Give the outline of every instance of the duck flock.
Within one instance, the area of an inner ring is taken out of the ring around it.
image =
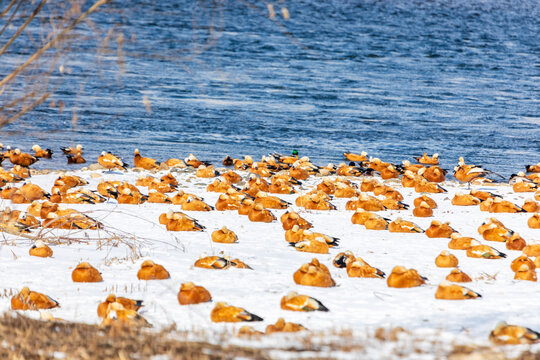
[[[236,328],[240,336],[257,336],[277,332],[310,331],[320,323],[348,326],[334,321],[341,318],[373,325],[380,321],[378,300],[389,303],[398,310],[387,310],[385,323],[398,324],[421,316],[422,299],[429,297],[434,317],[444,317],[438,302],[468,300],[476,305],[448,306],[461,314],[483,308],[482,301],[497,305],[497,295],[502,299],[500,310],[528,289],[536,294],[532,286],[501,293],[498,282],[509,288],[515,284],[533,284],[537,281],[536,266],[540,266],[540,163],[526,166],[508,179],[460,158],[452,171],[439,167],[438,154],[420,156],[395,165],[361,153],[344,152],[345,162],[337,165],[316,166],[306,156],[271,154],[256,162],[249,155],[237,160],[227,156],[217,167],[190,154],[186,159],[171,158],[161,163],[134,150],[133,167],[109,152],[102,152],[94,165],[76,172],[36,172],[30,166],[52,156],[52,151],[35,145],[32,154],[2,146],[0,160],[13,165],[10,169],[0,168],[0,230],[11,243],[12,258],[1,252],[6,286],[18,290],[6,300],[5,309],[41,312],[41,318],[55,321],[71,288],[89,295],[76,300],[77,306],[68,316],[84,312],[83,320],[110,326],[151,326],[159,308],[182,307],[181,317],[172,321],[209,322],[262,322],[270,316],[276,317],[263,329],[255,325]],[[183,251],[158,242],[144,247],[135,272],[126,264],[127,260],[105,261],[92,248],[77,246],[78,263],[65,264],[74,246],[65,241],[56,243],[35,235],[46,229],[66,238],[76,230],[78,235],[98,233],[113,225],[140,235],[173,239],[183,245]],[[540,334],[526,326],[531,319],[518,308],[511,318],[518,324],[510,325],[497,315],[499,309],[486,306],[484,316],[492,315],[488,337],[494,344],[526,344],[540,342]],[[82,145],[63,149],[69,164],[84,163]],[[46,289],[49,282],[62,292],[43,294],[30,287]],[[97,209],[123,210],[100,218],[91,212]],[[140,294],[143,300],[113,294],[129,290]],[[30,238],[32,242],[22,254],[20,246]],[[147,296],[149,287],[161,295]],[[535,314],[534,306],[527,305],[528,312]],[[293,316],[299,323],[284,320]]]

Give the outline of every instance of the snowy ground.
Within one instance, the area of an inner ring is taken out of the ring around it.
[[[53,245],[54,257],[43,259],[27,255],[33,241],[2,233],[3,240],[0,249],[0,293],[0,313],[10,309],[10,296],[25,286],[48,295],[60,302],[61,307],[52,311],[55,317],[81,322],[100,323],[95,310],[109,293],[144,300],[142,315],[156,327],[175,323],[179,329],[215,332],[237,328],[242,325],[218,324],[210,322],[210,311],[218,300],[242,307],[264,318],[264,322],[251,324],[260,331],[280,317],[302,324],[312,331],[332,331],[347,329],[359,334],[381,327],[403,327],[420,338],[425,334],[449,344],[458,340],[487,344],[487,336],[500,320],[540,330],[540,286],[535,282],[513,280],[510,264],[522,252],[506,250],[504,243],[485,242],[476,230],[488,216],[495,217],[522,236],[529,244],[540,243],[540,231],[527,228],[530,213],[508,214],[491,214],[480,211],[478,206],[460,207],[451,205],[452,194],[465,187],[452,181],[444,183],[448,194],[429,194],[439,205],[432,218],[416,218],[412,216],[412,201],[419,195],[412,189],[402,188],[398,180],[384,182],[400,190],[410,210],[378,212],[384,217],[412,220],[425,230],[432,220],[450,221],[451,226],[465,236],[474,237],[507,254],[507,259],[490,260],[468,258],[464,251],[451,250],[459,258],[459,267],[473,278],[473,282],[464,285],[483,295],[479,300],[456,301],[435,300],[436,286],[448,275],[451,269],[437,268],[433,260],[443,250],[447,250],[448,239],[430,239],[424,234],[398,234],[385,231],[371,231],[350,222],[352,211],[345,211],[346,199],[332,199],[339,211],[307,211],[293,205],[296,195],[276,195],[293,204],[292,208],[314,224],[313,230],[340,238],[340,245],[325,255],[298,252],[285,241],[281,223],[253,223],[235,211],[186,212],[208,228],[205,232],[169,232],[157,222],[159,215],[171,209],[181,211],[180,207],[163,204],[119,205],[114,200],[98,205],[67,205],[100,220],[108,230],[135,239],[138,257],[124,244],[111,246],[110,242],[92,240],[99,236],[108,237],[104,231],[87,231],[89,242]],[[413,268],[429,279],[428,285],[407,289],[388,288],[385,280],[349,278],[344,270],[331,265],[336,253],[349,250],[388,274],[396,264]],[[330,288],[307,287],[294,284],[292,273],[314,257],[328,266],[338,286]],[[280,308],[280,299],[292,290],[318,298],[331,311],[306,313],[285,311]],[[202,196],[208,204],[214,205],[219,193],[206,193],[206,186],[215,179],[198,179],[190,169],[173,172],[179,182],[179,189]],[[201,254],[216,255],[221,252],[243,261],[254,269],[208,270],[192,267]],[[177,296],[180,284],[187,281],[204,286],[211,292],[214,302],[190,306],[179,306]],[[133,171],[108,173],[100,171],[77,171],[88,183],[87,188],[94,190],[101,179],[126,180],[133,184],[142,173]],[[136,276],[141,263],[148,258],[162,265],[171,273],[171,279],[158,281],[139,281]],[[72,283],[71,271],[80,261],[88,261],[102,273],[104,281],[100,283]],[[491,191],[519,205],[533,194],[516,194],[508,184],[478,185],[473,188]],[[224,225],[236,232],[239,240],[237,244],[219,244],[211,242],[210,233]],[[49,191],[58,173],[34,176],[29,180]],[[320,182],[321,177],[312,177],[298,188],[300,194]],[[0,206],[24,210],[28,205],[14,205],[3,199]],[[55,234],[69,235],[69,231],[56,229]],[[70,235],[84,239],[86,234],[79,232]],[[285,210],[271,210],[278,218]],[[360,185],[362,178],[351,178]],[[159,177],[167,172],[163,171],[153,175]]]

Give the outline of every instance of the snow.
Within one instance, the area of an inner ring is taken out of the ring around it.
[[[454,206],[449,202],[457,191],[468,191],[465,186],[452,181],[444,182],[447,194],[429,194],[439,205],[430,219],[412,217],[413,199],[419,196],[413,189],[403,188],[397,180],[383,181],[399,190],[410,208],[402,211],[385,211],[377,213],[393,220],[398,217],[415,222],[425,230],[433,220],[447,221],[464,236],[474,237],[508,255],[506,259],[489,260],[468,258],[464,251],[450,250],[459,260],[459,267],[474,280],[464,285],[484,296],[476,300],[454,301],[436,300],[434,296],[437,287],[452,269],[435,267],[435,256],[447,248],[448,239],[430,239],[424,234],[404,234],[368,230],[349,221],[353,212],[344,210],[347,199],[332,199],[338,211],[307,211],[294,205],[294,199],[321,181],[322,177],[311,177],[292,195],[275,195],[293,204],[290,208],[314,224],[313,230],[340,238],[340,245],[331,249],[327,255],[298,252],[285,241],[281,223],[253,223],[235,211],[185,212],[207,227],[205,232],[169,232],[157,222],[159,215],[171,209],[181,211],[180,206],[162,204],[120,205],[114,200],[94,205],[65,205],[89,214],[104,223],[106,231],[82,231],[52,230],[54,234],[75,237],[86,241],[50,245],[55,253],[52,258],[29,257],[30,240],[3,233],[0,251],[0,291],[4,291],[0,306],[0,313],[10,309],[10,297],[24,287],[47,294],[59,302],[61,307],[50,311],[56,317],[77,322],[100,323],[96,309],[109,293],[144,300],[144,306],[140,313],[157,329],[175,323],[179,330],[205,331],[210,334],[236,329],[245,324],[217,324],[210,321],[210,312],[217,301],[225,301],[263,317],[265,322],[249,324],[262,331],[280,317],[303,325],[313,331],[352,330],[356,335],[382,327],[402,327],[419,337],[437,338],[447,344],[460,339],[485,344],[489,333],[500,320],[540,330],[539,308],[540,288],[536,282],[514,281],[510,263],[522,252],[506,250],[504,243],[485,242],[476,230],[488,217],[495,217],[522,236],[529,244],[540,243],[540,231],[526,227],[531,213],[491,214],[480,211],[478,206],[464,207]],[[415,269],[429,280],[427,285],[406,289],[389,288],[383,279],[349,278],[345,270],[333,267],[332,259],[346,249],[388,274],[396,264]],[[328,266],[337,285],[331,289],[296,285],[291,276],[300,266],[315,257]],[[280,299],[292,290],[319,299],[331,311],[306,313],[285,311],[280,308]],[[213,206],[220,194],[206,192],[206,186],[214,180],[197,178],[192,170],[173,171],[179,182],[179,189],[201,196]],[[210,270],[192,267],[201,254],[216,255],[222,253],[243,261],[254,269]],[[179,305],[176,297],[181,283],[188,281],[206,287],[212,295],[214,302],[188,306]],[[86,188],[95,189],[101,179],[126,180],[133,184],[143,172],[74,171],[89,183]],[[88,261],[101,272],[104,280],[100,283],[75,283],[71,281],[71,271],[81,261]],[[148,259],[162,265],[172,274],[169,280],[139,281],[136,276],[141,263]],[[532,193],[514,193],[508,184],[490,184],[472,187],[493,192],[520,206]],[[212,243],[210,233],[224,225],[237,233],[239,241],[234,244]],[[34,176],[29,180],[49,191],[58,173]],[[137,256],[125,243],[106,240],[110,233],[116,233],[137,247]],[[25,210],[29,205],[15,205],[3,199],[0,207]],[[262,342],[283,342],[275,334]],[[278,217],[287,210],[270,210]],[[350,178],[359,185],[363,178]],[[159,177],[167,172],[162,171],[151,175]],[[139,187],[144,194],[148,188]],[[248,173],[238,171],[245,178]]]

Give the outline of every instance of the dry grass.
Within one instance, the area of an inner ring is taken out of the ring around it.
[[[188,341],[177,336],[172,338],[171,334],[176,333],[174,329],[165,329],[157,333],[149,333],[143,330],[110,328],[102,328],[95,325],[89,325],[76,323],[48,322],[34,320],[21,316],[14,316],[6,314],[0,318],[0,337],[4,343],[0,347],[0,359],[38,359],[42,360],[55,358],[55,354],[61,353],[68,359],[144,359],[160,355],[170,359],[193,359],[193,360],[246,358],[265,359],[269,358],[262,350],[233,346],[221,346],[203,342]]]
[[[405,358],[414,358],[415,354],[453,360],[487,359],[492,360],[512,359],[519,360],[540,360],[540,354],[526,350],[509,357],[504,348],[492,346],[468,344],[452,344],[444,346],[441,339],[426,339],[401,328],[379,328],[367,336],[357,337],[349,330],[338,330],[323,332],[306,332],[288,336],[286,341],[276,340],[271,347],[263,346],[258,341],[260,337],[252,338],[243,346],[227,344],[234,334],[229,331],[211,335],[205,330],[179,331],[173,326],[159,331],[155,330],[112,327],[108,328],[92,325],[59,321],[51,322],[30,319],[21,315],[7,313],[0,317],[1,359],[38,359],[42,360],[58,358],[73,359],[147,359],[159,356],[160,359],[277,359],[281,358],[324,359],[339,359],[345,354],[349,354],[356,358],[371,358],[385,347],[387,352],[380,352],[380,357]],[[210,339],[215,342],[188,340],[189,338]]]

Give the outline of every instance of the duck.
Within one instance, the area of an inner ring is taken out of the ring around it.
[[[240,201],[233,198],[227,194],[220,194],[216,203],[213,207],[218,211],[231,211],[238,210],[241,204]]]
[[[33,246],[29,249],[29,254],[30,256],[43,257],[43,258],[48,257],[52,257],[53,253],[52,249],[48,246],[41,240],[37,240]]]
[[[277,197],[268,195],[264,192],[260,191],[256,194],[254,201],[255,204],[260,204],[266,209],[284,209],[288,208],[291,204]]]
[[[20,149],[15,149],[11,154],[9,157],[10,162],[14,165],[18,165],[24,167],[28,167],[38,161],[38,158],[35,157],[27,153],[22,153]]]
[[[166,165],[171,168],[182,168],[182,169],[187,167],[186,163],[181,159],[175,158],[170,158],[165,161],[165,163]]]
[[[160,164],[160,163],[155,160],[155,159],[147,157],[142,157],[138,149],[134,149],[134,167],[141,168],[147,170],[158,169]]]
[[[103,281],[103,279],[100,272],[95,268],[87,262],[82,262],[72,271],[72,278],[73,282],[99,282]]]
[[[218,302],[212,310],[211,313],[211,322],[242,322],[247,321],[251,322],[258,321],[263,321],[263,318],[249,312],[242,308],[229,305],[225,302]]]
[[[494,198],[493,202],[489,208],[489,212],[492,213],[512,213],[525,212],[522,208],[516,205],[511,202],[506,200],[502,200],[501,198]]]
[[[418,173],[419,170],[423,168],[425,168],[425,166],[421,164],[410,164],[412,163],[408,160],[403,160],[402,163],[402,165],[405,170],[404,175],[407,173],[408,170],[409,174],[407,175],[411,175],[413,176]]]
[[[210,292],[202,286],[195,285],[193,282],[187,282],[181,284],[177,297],[180,305],[190,305],[202,303],[206,302],[210,302],[212,299]]]
[[[196,267],[208,269],[227,269],[233,266],[232,262],[225,257],[217,256],[202,256],[197,260],[195,261],[194,266]]]
[[[511,231],[510,230],[506,228],[504,224],[495,218],[489,218],[481,224],[478,228],[478,233],[481,235],[483,235],[484,231],[485,231],[489,228],[491,228],[493,224],[495,224],[497,228],[498,227],[506,229],[507,231]]]
[[[499,226],[495,223],[491,223],[487,228],[482,231],[482,235],[484,239],[488,241],[505,242],[509,240],[513,236],[513,231],[510,230],[503,226]]]
[[[226,155],[224,159],[222,161],[222,165],[225,166],[232,166],[233,164],[233,158],[228,155]]]
[[[407,288],[420,286],[424,284],[428,279],[418,274],[416,270],[412,269],[408,269],[403,266],[395,266],[392,270],[391,274],[387,277],[387,286],[397,288]]]
[[[435,294],[435,299],[450,300],[461,300],[481,298],[482,297],[479,293],[475,292],[470,289],[463,286],[457,284],[453,284],[445,280],[439,284]]]
[[[79,154],[75,154],[77,155],[66,155],[67,163],[70,164],[79,164],[86,163],[86,160]]]
[[[443,250],[435,259],[435,263],[437,267],[451,267],[453,268],[458,266],[458,260],[456,256],[448,252],[449,251]]]
[[[200,201],[204,201],[204,199],[191,193],[187,193],[182,190],[179,190],[171,199],[172,203],[175,205],[182,205],[189,200],[191,201],[196,200]]]
[[[114,302],[109,305],[108,312],[107,316],[102,320],[101,326],[110,326],[133,327],[151,327],[151,324],[135,310],[127,309],[119,302]]]
[[[526,172],[533,173],[540,173],[540,161],[538,164],[532,165],[527,165],[525,166]]]
[[[327,200],[326,200],[318,194],[307,194],[302,197],[298,197],[296,201],[296,205],[303,207],[307,210],[321,210],[326,211],[337,210],[336,206],[331,203]]]
[[[137,278],[140,280],[161,280],[170,278],[169,272],[161,265],[155,263],[151,260],[145,260],[141,265],[141,267],[137,274]]]
[[[367,155],[369,154],[363,150],[360,154],[358,154],[350,152],[344,152],[343,154],[345,158],[349,161],[356,162],[360,162],[367,161],[368,159]]]
[[[187,197],[189,198],[184,202],[181,205],[182,210],[187,211],[211,211],[215,209],[203,201],[191,197]]]
[[[36,144],[32,146],[32,150],[35,152],[34,157],[39,158],[45,158],[49,159],[51,158],[53,153],[51,149],[43,149],[38,145]]]
[[[419,226],[412,222],[403,220],[400,216],[397,219],[393,221],[388,224],[388,232],[409,233],[423,233],[424,231]]]
[[[149,189],[147,201],[149,203],[163,203],[161,204],[168,203],[172,203],[172,201],[166,194],[159,192],[155,189],[151,189],[150,191]]]
[[[337,254],[333,261],[333,265],[338,268],[346,268],[348,263],[354,261],[355,261],[356,257],[354,255],[351,251],[344,251],[346,252],[341,252]]]
[[[425,202],[421,202],[419,206],[414,208],[413,211],[413,216],[418,217],[429,217],[433,216],[433,211],[431,207]]]
[[[425,231],[426,236],[430,238],[451,238],[452,234],[457,232],[449,225],[449,222],[442,223],[442,222],[435,220],[433,220],[430,225]]]
[[[44,294],[38,292],[32,291],[27,287],[23,287],[19,293],[15,295],[11,298],[11,310],[31,310],[50,309],[60,307],[59,303],[55,300]]]
[[[232,231],[230,230],[225,226],[222,227],[222,228],[213,232],[212,231],[211,237],[213,242],[220,243],[227,243],[229,244],[234,243],[238,241],[237,235]]]
[[[376,214],[372,214],[372,215],[368,217],[364,223],[366,230],[387,230],[389,221],[386,219]]]
[[[280,218],[281,223],[282,221],[282,228],[286,231],[290,229],[296,225],[301,229],[307,230],[313,227],[313,225],[305,219],[300,216],[297,212],[291,211],[286,211]]]
[[[125,188],[121,189],[118,189],[118,195],[116,199],[119,205],[120,204],[127,204],[138,205],[144,203],[148,198],[148,196],[144,195],[137,190],[138,191],[133,191],[129,188]]]
[[[373,213],[366,211],[365,210],[361,208],[357,208],[353,214],[351,218],[351,222],[354,224],[363,225],[365,225],[365,222],[373,215],[377,215]]]
[[[110,309],[110,305],[116,302],[120,303],[125,309],[134,311],[138,311],[143,305],[143,300],[135,300],[123,297],[118,297],[113,294],[109,294],[104,302],[102,302],[98,305],[97,312],[98,317],[104,319],[108,314]]]
[[[534,229],[540,229],[540,215],[538,214],[534,214],[528,219],[527,224],[529,228]]]
[[[271,324],[266,327],[265,334],[270,334],[278,332],[297,332],[302,331],[307,329],[305,327],[301,325],[296,323],[286,322],[283,318],[279,318],[275,324]]]
[[[31,202],[35,200],[42,200],[50,198],[50,194],[43,189],[39,186],[35,184],[29,182],[24,184],[19,188],[20,192],[28,202]]]
[[[527,255],[523,254],[518,257],[512,261],[510,266],[512,271],[515,272],[524,264],[527,265],[528,268],[535,271],[536,267],[535,262],[532,261]]]
[[[268,210],[264,209],[264,207],[259,203],[257,204],[253,204],[251,209],[248,214],[248,219],[253,222],[259,222],[270,223],[276,220],[276,217]]]
[[[519,268],[515,272],[514,280],[521,280],[537,282],[537,276],[535,271],[535,267],[531,268],[528,264],[521,264]]]
[[[536,213],[540,212],[540,203],[537,202],[533,199],[526,199],[521,207],[524,211],[531,213]]]
[[[238,183],[242,181],[242,176],[232,170],[229,170],[221,175],[226,181],[232,184],[234,184]]]
[[[349,277],[372,278],[380,278],[385,279],[385,273],[381,270],[377,268],[371,266],[360,257],[355,257],[354,260],[347,262],[346,267],[347,274]]]
[[[472,282],[472,280],[469,275],[468,275],[457,268],[453,268],[450,273],[445,279],[450,282]]]
[[[525,240],[517,233],[513,233],[513,234],[506,242],[506,248],[509,250],[516,250],[520,251],[524,249],[527,244]]]
[[[517,179],[515,183],[513,184],[512,188],[514,192],[519,193],[534,192],[538,190],[539,189],[538,184],[537,184],[533,182],[526,182],[522,180],[524,179]]]
[[[184,159],[185,164],[194,168],[198,168],[203,165],[205,166],[209,166],[211,164],[205,161],[200,161],[195,155],[191,154],[190,153],[188,157]]]
[[[366,211],[372,212],[383,211],[387,209],[380,200],[372,196],[363,193],[357,198],[355,197],[348,201],[345,206],[346,210],[355,210],[360,208]]]
[[[218,176],[220,176],[220,173],[214,169],[213,165],[205,166],[207,165],[200,165],[197,169],[195,173],[195,176],[201,178],[212,178]]]
[[[457,192],[454,196],[451,201],[452,205],[459,206],[474,206],[479,205],[481,201],[477,198],[470,194],[465,194],[461,192]]]
[[[329,247],[324,238],[320,237],[319,238],[302,240],[298,242],[293,242],[289,244],[294,247],[297,251],[315,253],[324,254],[328,254],[329,250]]]
[[[83,151],[83,146],[80,144],[78,144],[74,147],[60,147],[61,151],[66,155],[82,155]]]
[[[421,164],[436,165],[439,163],[438,159],[439,155],[438,153],[434,153],[431,157],[426,154],[428,153],[424,152],[423,156],[419,157],[415,157],[415,160]]]
[[[401,179],[401,183],[402,187],[407,188],[414,188],[416,185],[421,179],[417,174],[410,170],[406,170],[403,175]]]
[[[293,279],[295,283],[299,285],[319,287],[331,287],[335,286],[335,282],[332,277],[328,269],[325,265],[320,263],[317,258],[313,258],[311,262],[303,264],[293,275]]]
[[[294,311],[308,312],[317,311],[327,312],[330,310],[325,306],[318,300],[314,298],[307,295],[301,295],[296,292],[292,291],[287,294],[287,295],[282,297],[280,304],[281,309],[285,310]]]
[[[540,244],[529,244],[531,245],[527,245],[524,249],[522,249],[523,254],[529,257],[539,257],[540,255]]]
[[[501,196],[487,191],[483,191],[475,189],[471,189],[470,191],[470,195],[471,195],[482,201],[484,201],[490,198],[495,199],[493,198],[499,197]]]
[[[491,171],[484,169],[480,166],[473,165],[465,163],[463,157],[459,158],[458,166],[454,166],[454,177],[459,181],[463,183],[470,183],[476,179],[492,173]]]
[[[436,165],[428,167],[426,167],[422,168],[418,170],[418,175],[424,178],[429,182],[434,183],[440,183],[444,181],[445,181],[445,176],[447,172],[447,171]]]
[[[424,194],[414,199],[413,204],[415,207],[419,207],[422,202],[424,202],[429,205],[430,208],[435,209],[437,208],[437,204],[433,199],[428,196]]]
[[[464,236],[457,232],[456,232],[451,235],[450,236],[450,240],[448,243],[448,248],[454,250],[466,250],[471,247],[471,245],[472,241],[476,241],[473,237]]]
[[[436,183],[427,181],[426,179],[421,179],[420,181],[416,183],[414,188],[416,193],[445,193],[448,191],[447,190]]]
[[[471,246],[466,250],[466,254],[468,257],[477,258],[492,259],[496,259],[505,258],[507,255],[491,247],[486,245],[482,245],[481,243],[476,240],[471,240]]]
[[[540,341],[540,333],[525,327],[517,325],[510,325],[505,322],[499,322],[495,328],[495,329],[490,332],[489,336],[489,340],[493,343],[497,345],[508,345],[527,344],[531,344],[536,343]]]
[[[97,160],[100,165],[109,170],[116,169],[126,169],[128,165],[127,164],[123,162],[121,158],[112,154],[111,152],[107,152],[103,151],[100,155]]]

